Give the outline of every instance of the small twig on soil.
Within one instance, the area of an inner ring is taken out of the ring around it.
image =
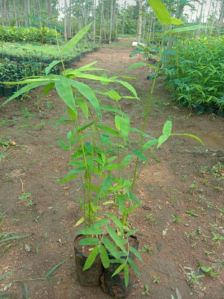
[[[26,281],[38,281],[36,280],[45,281],[46,279],[47,278],[40,277],[38,278],[26,278],[19,280],[15,280],[11,282],[14,283],[20,283]]]
[[[20,179],[22,191],[23,194],[24,192],[24,184],[21,178]]]

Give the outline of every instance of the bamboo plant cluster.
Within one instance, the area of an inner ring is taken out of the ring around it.
[[[66,142],[61,143],[62,148],[71,152],[70,170],[59,182],[64,183],[75,181],[79,176],[82,180],[83,194],[80,204],[82,215],[77,224],[82,226],[78,233],[81,237],[80,246],[86,247],[88,252],[83,269],[85,271],[93,267],[95,260],[99,257],[104,269],[113,268],[112,277],[122,272],[125,286],[129,285],[130,268],[139,275],[136,259],[142,260],[137,247],[131,243],[131,237],[135,235],[136,231],[130,223],[130,216],[141,204],[134,192],[135,185],[141,165],[147,161],[147,152],[160,147],[172,134],[172,121],[167,121],[164,125],[160,138],[155,138],[137,128],[132,127],[130,118],[121,108],[120,103],[122,99],[133,101],[139,99],[133,85],[116,77],[109,77],[105,75],[103,70],[96,67],[94,62],[75,69],[64,69],[60,75],[50,74],[52,68],[60,62],[54,60],[45,70],[46,75],[28,78],[19,82],[13,82],[8,84],[19,84],[23,87],[8,99],[5,104],[37,87],[43,87],[46,93],[55,88],[58,95],[68,108],[68,115],[65,122],[70,124],[71,128],[67,133]],[[66,45],[63,50],[66,51],[78,43],[88,30],[88,25],[70,41]],[[94,81],[100,83],[100,87],[92,88],[86,81]],[[126,91],[124,96],[113,87],[117,86]],[[85,83],[80,81],[84,79]]]
[[[135,89],[127,82],[115,77],[109,77],[91,73],[101,71],[95,67],[95,62],[76,69],[65,69],[61,75],[48,75],[24,80],[18,83],[27,84],[11,97],[7,102],[36,87],[43,86],[48,90],[54,87],[68,108],[68,118],[64,121],[71,123],[71,129],[67,134],[67,142],[62,144],[63,149],[71,151],[70,171],[59,182],[64,183],[71,182],[81,176],[83,184],[83,197],[79,204],[84,214],[77,223],[85,225],[79,232],[83,237],[80,245],[90,247],[90,251],[83,270],[89,269],[94,263],[95,259],[99,255],[105,269],[112,264],[118,265],[113,274],[114,276],[123,270],[126,287],[128,285],[130,268],[139,273],[134,257],[142,259],[136,248],[131,246],[129,238],[136,233],[129,221],[129,217],[141,203],[133,191],[138,169],[147,159],[146,152],[154,147],[158,147],[169,138],[171,134],[172,124],[169,120],[165,123],[162,135],[158,138],[154,138],[138,129],[131,126],[130,118],[120,107],[121,98],[131,100],[138,99]],[[102,83],[102,90],[96,91],[85,83],[78,81],[79,78]],[[129,91],[130,95],[124,96],[108,86],[112,84],[120,85]],[[132,133],[142,141],[135,147],[131,140]],[[108,121],[108,113],[112,116]],[[125,173],[129,173],[128,177]]]

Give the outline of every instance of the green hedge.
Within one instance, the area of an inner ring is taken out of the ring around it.
[[[19,63],[15,61],[11,61],[8,59],[4,59],[0,61],[0,97],[3,96],[7,96],[11,95],[15,90],[16,92],[17,87],[13,86],[14,87],[8,86],[3,84],[3,82],[18,81],[30,76],[40,75],[44,73],[44,69],[49,65],[43,62],[34,62],[34,61],[31,63],[27,61],[27,62],[20,61]],[[56,65],[51,71],[53,73],[59,73],[60,69],[60,65]]]
[[[71,50],[64,55],[61,55],[60,49],[55,45],[34,45],[30,44],[8,43],[3,43],[0,47],[0,96],[8,96],[15,91],[15,87],[11,88],[6,86],[3,82],[18,81],[26,77],[45,74],[44,73],[45,68],[53,61],[56,60],[61,61],[61,58],[65,65],[69,65],[73,61],[80,60],[80,57],[85,54],[96,49],[97,45],[91,42],[83,41],[79,45],[75,50]],[[58,64],[50,71],[53,73],[59,73],[62,64]]]
[[[45,45],[29,44],[11,43],[7,42],[0,45],[0,58],[7,58],[11,60],[24,61],[36,61],[49,63],[53,60],[59,60],[63,59],[65,62],[69,62],[82,53],[85,53],[94,49],[97,46],[93,43],[87,42],[82,42],[78,47],[73,50],[71,50],[65,54],[62,54],[60,48],[56,45]]]
[[[56,30],[45,27],[38,28],[34,27],[22,27],[4,26],[0,26],[0,41],[9,42],[38,42],[44,44],[56,44],[61,41],[61,36]]]
[[[206,37],[178,42],[174,49],[173,55],[170,58],[164,68],[164,72],[167,78],[168,86],[172,88],[178,102],[202,113],[205,112],[224,112],[224,36],[219,37]]]

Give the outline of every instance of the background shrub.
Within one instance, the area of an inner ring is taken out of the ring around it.
[[[178,102],[193,109],[195,109],[199,112],[213,112],[224,111],[224,36],[219,37],[205,37],[194,39],[188,39],[180,41],[175,45],[173,53],[169,58],[163,70],[166,76],[169,88],[170,86],[175,94]]]
[[[0,26],[0,41],[9,42],[38,42],[44,44],[46,43],[51,44],[56,44],[61,41],[61,36],[56,30],[45,27],[38,28],[32,27],[24,27],[4,26]]]

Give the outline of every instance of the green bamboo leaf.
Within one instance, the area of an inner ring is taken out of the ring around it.
[[[111,99],[117,102],[121,100],[122,97],[121,96],[116,90],[110,90],[104,93],[103,94],[107,96]]]
[[[93,74],[89,74],[81,72],[77,69],[74,69],[70,70],[66,70],[63,74],[67,77],[73,77],[78,78],[91,80],[96,81],[100,81],[102,83],[106,84],[118,82],[116,80],[116,76],[115,78],[113,77],[109,78],[105,76],[101,76]]]
[[[120,258],[120,254],[116,247],[108,238],[104,236],[102,240],[103,243],[106,248],[110,254],[111,255],[117,259],[118,259]]]
[[[122,223],[119,218],[114,215],[110,213],[107,214],[109,218],[113,221],[117,228],[119,228],[119,231],[120,229],[123,234],[123,227],[124,227]]]
[[[108,254],[104,246],[105,245],[101,245],[99,248],[100,256],[103,266],[105,269],[109,268],[110,264],[110,260],[109,259]]]
[[[164,3],[160,0],[148,0],[149,5],[150,5],[154,12],[160,23],[164,25],[180,25],[184,23],[180,20],[172,17],[166,7]]]
[[[139,276],[140,274],[140,272],[138,267],[134,261],[129,257],[128,259],[128,263],[135,273],[135,274]]]
[[[164,125],[163,128],[162,133],[163,131],[163,135],[170,136],[172,131],[172,121],[168,120],[167,120]]]
[[[117,130],[121,133],[122,137],[127,138],[129,134],[130,130],[130,119],[127,117],[122,117],[118,115],[115,115],[115,126]]]
[[[111,186],[113,182],[113,177],[110,175],[108,175],[103,181],[100,187],[99,196],[99,197],[103,197],[108,190]]]
[[[83,238],[85,239],[81,239],[79,243],[81,246],[97,246],[99,244],[99,240],[96,238]]]
[[[93,125],[94,123],[94,121],[92,121],[84,125],[77,128],[77,132],[82,132]]]
[[[52,61],[45,69],[45,74],[48,75],[53,68],[62,61],[56,60]]]
[[[123,112],[119,109],[111,106],[105,105],[101,105],[101,110],[103,111],[110,112],[118,114],[122,116],[123,114]]]
[[[195,140],[201,144],[204,145],[204,143],[201,138],[200,138],[197,136],[193,134],[187,133],[172,133],[171,136],[177,136],[190,138]]]
[[[92,25],[92,23],[89,24],[80,30],[71,40],[66,43],[62,49],[62,54],[65,54],[74,48],[83,37],[87,34],[90,29]]]
[[[162,133],[164,133],[159,137],[157,147],[158,148],[164,143],[168,140],[172,133],[172,121],[168,120],[169,121],[166,121],[163,127]]]
[[[67,173],[64,177],[58,180],[58,181],[60,184],[64,184],[69,182],[72,181],[77,178],[77,174],[78,175],[85,170],[85,167],[81,167],[79,168],[73,169]]]
[[[76,101],[78,105],[82,111],[82,112],[86,119],[90,118],[89,117],[89,109],[87,104],[84,100],[80,99],[79,99]]]
[[[134,149],[134,150],[131,151],[136,155],[136,156],[139,160],[144,162],[147,161],[147,157],[139,150]]]
[[[3,102],[2,106],[6,105],[7,104],[18,97],[26,93],[27,93],[33,89],[34,89],[38,87],[45,86],[49,84],[49,82],[45,82],[47,81],[43,82],[38,82],[29,84],[23,87],[16,92],[9,98],[4,102]]]
[[[97,127],[104,132],[110,134],[114,136],[118,136],[119,134],[120,133],[116,130],[108,126],[102,124],[98,124]]]
[[[128,70],[134,70],[139,68],[147,66],[146,65],[146,63],[144,62],[140,62],[142,61],[135,63],[130,65],[128,68]]]
[[[103,232],[102,226],[106,224],[107,224],[107,220],[106,219],[102,219],[104,220],[99,221],[88,227],[84,228],[79,231],[79,234],[85,235],[89,236],[87,235],[101,235]]]
[[[115,231],[109,226],[108,225],[107,230],[110,236],[117,246],[122,250],[124,254],[127,254],[127,250],[125,249],[125,245],[126,241],[115,232],[117,231]]]
[[[135,89],[131,84],[125,81],[121,80],[117,80],[115,81],[119,83],[126,88],[128,90],[129,90],[134,97],[134,98],[139,99],[139,98]]]
[[[123,270],[124,270],[124,269],[126,265],[124,262],[123,264],[119,265],[117,269],[116,269],[112,275],[112,277],[116,276],[118,274]]]
[[[84,265],[83,270],[84,271],[88,270],[90,267],[91,269],[91,267],[96,259],[97,255],[98,257],[99,251],[98,247],[95,247],[91,252],[88,257]]]
[[[62,76],[58,76],[59,79],[55,82],[55,87],[57,92],[60,97],[68,107],[74,111],[76,111],[75,99],[74,97],[72,88],[70,80]]]
[[[97,112],[100,110],[100,107],[98,99],[97,99],[94,91],[86,84],[78,81],[72,80],[71,81],[71,85],[76,89],[77,89],[80,94],[87,99]]]
[[[168,31],[165,32],[167,33],[175,33],[184,32],[195,31],[203,29],[207,29],[211,26],[199,24],[198,25],[194,25],[186,26],[178,28],[174,28]]]
[[[143,150],[145,151],[149,149],[155,145],[158,144],[158,139],[153,139],[151,140],[150,140],[143,145]]]
[[[124,270],[124,277],[126,289],[128,287],[129,283],[129,268],[127,264],[126,263]]]
[[[59,263],[55,265],[51,268],[45,273],[44,277],[47,279],[51,278],[60,267],[64,264],[66,260],[64,260]]]
[[[142,257],[139,252],[139,251],[135,249],[135,248],[131,246],[130,248],[130,252],[132,252],[139,260],[140,261],[142,262],[143,260],[142,261]]]
[[[80,67],[81,68],[75,69],[80,72],[89,71],[102,70],[100,69],[91,67],[97,63],[97,61],[92,62],[90,63]]]

